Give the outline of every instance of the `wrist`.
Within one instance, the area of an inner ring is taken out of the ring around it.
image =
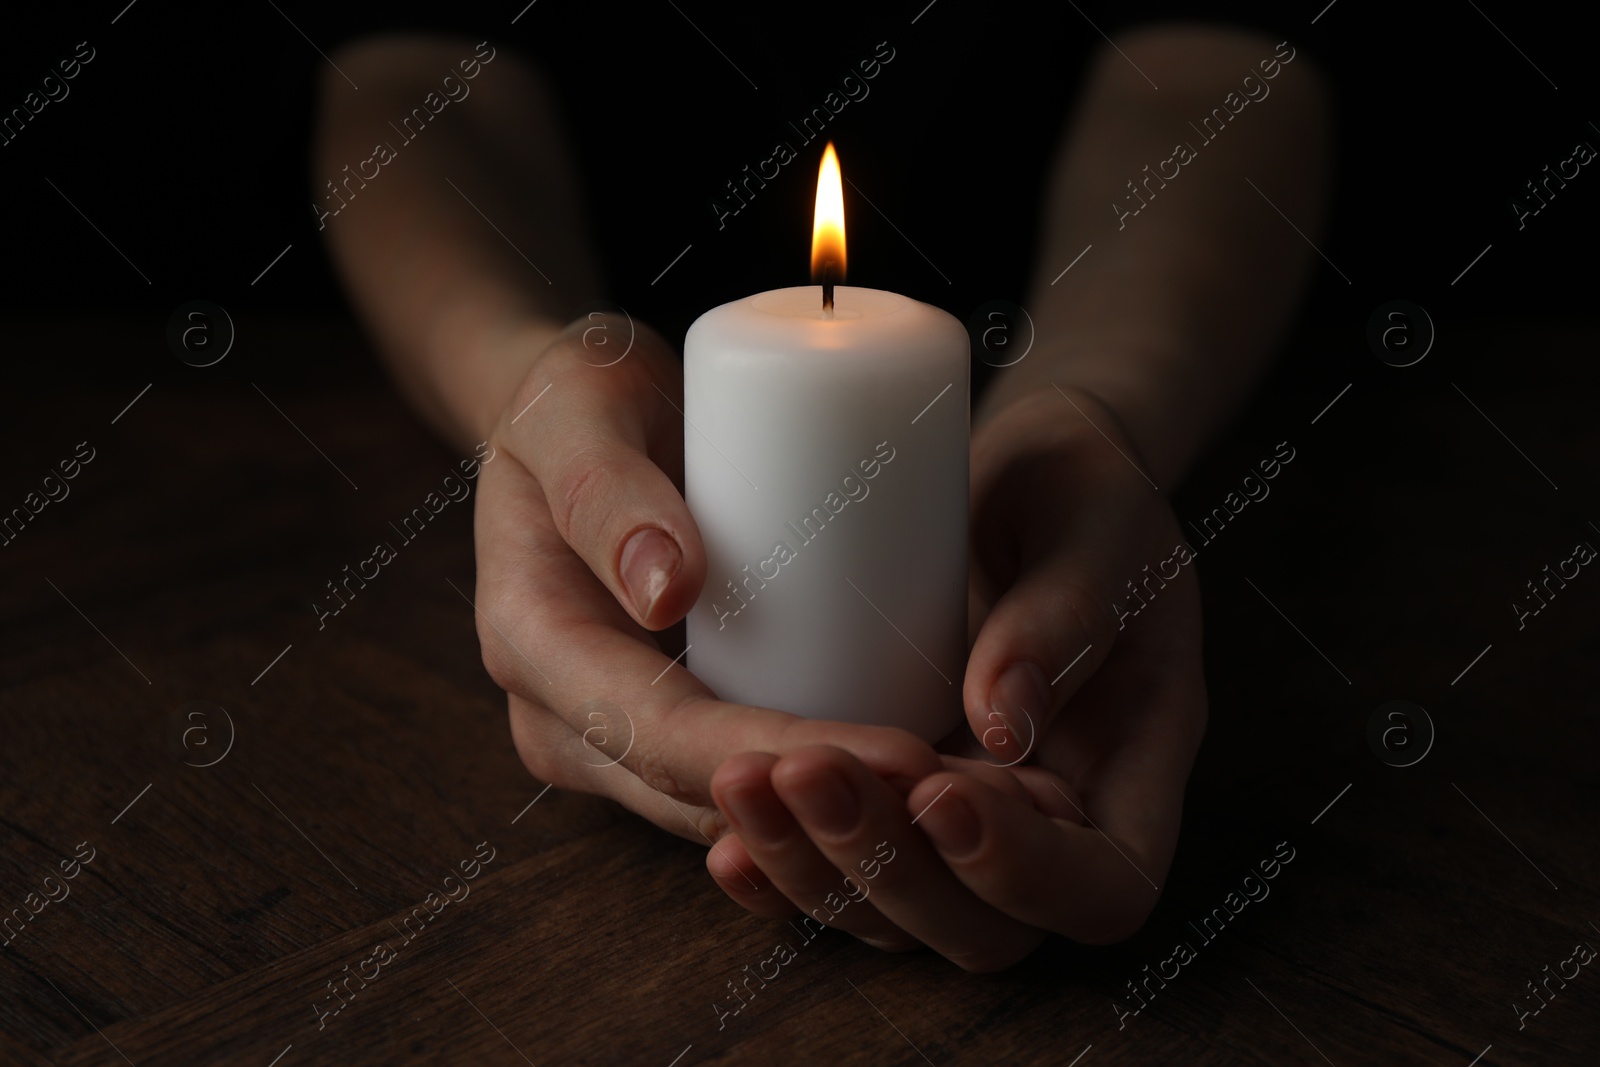
[[[489,324],[481,324],[463,354],[465,364],[456,371],[465,382],[459,418],[468,425],[474,440],[487,439],[501,422],[506,407],[511,403],[541,355],[560,335],[562,324],[555,320],[537,316],[521,316]]]
[[[483,371],[476,397],[481,440],[497,432],[503,433],[532,406],[556,378],[558,364],[581,365],[579,381],[584,373],[598,375],[638,372],[640,368],[661,387],[671,388],[669,377],[648,370],[677,360],[673,349],[658,332],[619,309],[591,311],[562,324],[549,320],[524,320],[487,335],[476,360]]]
[[[1080,336],[1048,346],[1035,347],[1028,360],[1002,374],[982,400],[975,419],[975,431],[996,420],[1015,418],[1020,402],[1034,399],[1047,410],[1053,397],[1056,416],[1087,420],[1133,458],[1153,483],[1168,491],[1178,482],[1215,421],[1213,392],[1203,377],[1204,361],[1180,343],[1150,337],[1121,335],[1102,337]]]
[[[1121,414],[1096,391],[1083,385],[1054,382],[1016,392],[974,428],[972,449],[974,474],[980,481],[984,471],[1000,467],[1020,454],[1043,452],[1069,443],[1087,433],[1107,442],[1141,472],[1152,472],[1152,467]]]

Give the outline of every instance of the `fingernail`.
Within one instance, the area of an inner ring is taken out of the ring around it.
[[[675,541],[658,529],[648,527],[638,531],[626,542],[620,558],[620,571],[638,617],[648,621],[657,601],[665,590],[681,564],[681,554]]]
[[[740,836],[767,844],[777,844],[789,836],[792,820],[781,802],[766,788],[731,788],[724,796],[724,801],[728,806],[726,813]]]
[[[837,773],[830,770],[821,772],[803,782],[801,789],[797,790],[792,802],[803,820],[828,833],[842,834],[855,828],[860,818],[860,804],[851,785]]]
[[[946,794],[940,797],[923,812],[919,823],[942,854],[953,859],[961,859],[976,851],[981,841],[981,828],[970,806],[958,796]]]
[[[1050,709],[1051,701],[1043,673],[1034,663],[1018,660],[1003,672],[991,690],[990,701],[991,712],[999,716],[995,721],[1004,724],[1015,750],[995,753],[1009,758],[1018,757],[1035,740]],[[1008,746],[989,745],[986,739],[986,744],[992,750]]]

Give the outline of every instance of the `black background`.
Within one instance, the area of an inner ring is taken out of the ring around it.
[[[588,188],[587,214],[604,249],[608,297],[676,337],[704,309],[758,290],[805,282],[818,140],[720,231],[709,202],[745,164],[757,164],[854,64],[887,40],[896,57],[830,127],[849,177],[883,214],[847,188],[852,283],[894,289],[967,317],[983,302],[1023,295],[1044,171],[1088,55],[1106,33],[1162,18],[1205,18],[1259,27],[1326,71],[1339,105],[1337,198],[1319,246],[1351,283],[1320,261],[1301,326],[1335,342],[1283,369],[1339,380],[1376,374],[1404,389],[1437,373],[1426,363],[1405,378],[1376,363],[1363,340],[1367,317],[1381,302],[1402,297],[1427,307],[1443,339],[1488,320],[1587,315],[1594,271],[1587,255],[1600,195],[1587,168],[1519,233],[1509,202],[1527,180],[1569,155],[1579,139],[1598,145],[1587,40],[1565,11],[1523,6],[1419,8],[1338,0],[1311,25],[1322,3],[1250,7],[1059,6],[957,0],[835,7],[714,4],[698,0],[620,5],[539,0],[512,23],[524,4],[350,5],[335,13],[293,0],[201,9],[150,0],[114,0],[9,18],[0,52],[0,106],[9,111],[83,40],[97,56],[0,154],[6,254],[0,313],[58,331],[100,314],[126,319],[128,342],[92,366],[58,364],[45,351],[11,352],[0,380],[6,410],[42,389],[215,378],[240,380],[328,370],[305,355],[252,343],[253,324],[267,317],[346,313],[312,218],[313,184],[307,144],[322,53],[369,32],[422,30],[482,40],[538,60],[554,77]],[[179,304],[199,297],[226,306],[240,331],[235,355],[203,372],[180,364],[165,345],[166,320]],[[1490,243],[1495,247],[1455,287],[1449,283]],[[693,247],[656,286],[650,283],[687,245]],[[253,287],[255,277],[288,244],[293,248]],[[133,262],[119,256],[62,194]]]

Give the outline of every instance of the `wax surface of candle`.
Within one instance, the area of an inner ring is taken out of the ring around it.
[[[967,333],[956,319],[926,304],[880,290],[838,286],[832,319],[823,318],[820,286],[769,291],[713,309],[694,323],[685,340],[686,496],[708,552],[707,585],[688,618],[689,667],[724,699],[808,716],[902,727],[930,741],[942,737],[959,723],[966,644],[969,355]]]

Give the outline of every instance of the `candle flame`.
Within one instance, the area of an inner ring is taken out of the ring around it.
[[[815,206],[811,261],[812,281],[842,281],[845,275],[846,255],[845,230],[841,173],[838,158],[833,145],[830,141],[826,147],[819,170]]]

